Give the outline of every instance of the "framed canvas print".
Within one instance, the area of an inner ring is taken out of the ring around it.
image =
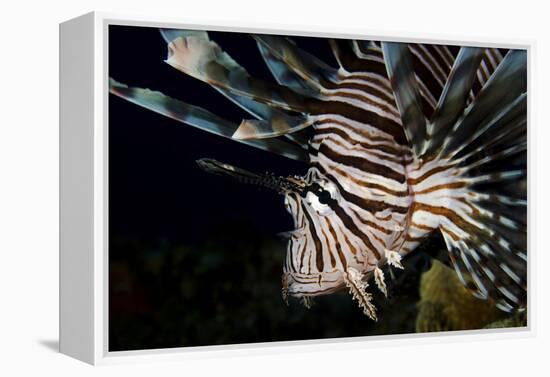
[[[530,283],[527,221],[528,91],[529,44],[494,42],[413,39],[389,35],[341,35],[323,31],[253,30],[233,25],[195,25],[157,20],[133,19],[92,13],[60,25],[61,123],[61,267],[60,351],[91,363],[170,355],[181,358],[197,350],[207,353],[260,350],[271,344],[286,348],[357,341],[391,342],[401,338],[418,340],[430,335],[489,336],[529,330]]]

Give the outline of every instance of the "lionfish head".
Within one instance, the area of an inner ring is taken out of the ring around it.
[[[284,197],[284,204],[294,221],[294,229],[281,234],[287,241],[287,252],[283,267],[282,286],[283,298],[287,301],[288,296],[300,297],[309,303],[309,297],[327,294],[349,285],[350,276],[361,286],[362,274],[370,264],[376,265],[376,260],[371,261],[364,257],[346,224],[349,219],[345,218],[346,201],[342,198],[338,185],[322,174],[316,168],[311,168],[305,176],[278,177],[272,174],[258,174],[224,163],[211,159],[202,159],[197,162],[202,169],[212,173],[229,176],[242,182],[262,186],[276,191]],[[350,275],[350,270],[357,271],[357,276]]]
[[[302,180],[302,189],[298,191],[290,191],[285,193],[285,207],[292,217],[294,224],[294,230],[284,233],[288,240],[286,257],[283,270],[283,296],[289,295],[299,297],[308,297],[326,294],[338,289],[344,285],[344,255],[347,251],[341,247],[337,234],[341,234],[342,222],[339,216],[346,203],[342,198],[337,185],[328,178],[319,173],[316,169],[312,168]]]

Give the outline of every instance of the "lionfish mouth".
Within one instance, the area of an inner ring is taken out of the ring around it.
[[[232,165],[208,158],[204,158],[196,161],[200,168],[207,172],[214,174],[231,177],[236,180],[243,183],[255,185],[267,188],[275,191],[283,195],[293,193],[302,194],[305,188],[305,183],[301,177],[286,177],[276,176],[272,173],[258,174]]]

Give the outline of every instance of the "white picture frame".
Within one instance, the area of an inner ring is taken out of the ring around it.
[[[534,320],[533,284],[534,280],[533,257],[529,233],[528,290],[528,326],[524,328],[461,331],[449,333],[395,335],[268,343],[112,352],[108,351],[108,273],[108,155],[107,151],[108,103],[108,25],[128,25],[171,28],[264,33],[273,34],[372,39],[411,42],[451,43],[461,45],[501,47],[527,49],[529,83],[534,45],[532,41],[511,41],[442,39],[435,35],[406,35],[394,33],[367,33],[355,30],[321,30],[312,28],[297,30],[273,27],[266,28],[252,23],[240,25],[230,23],[206,25],[196,25],[175,19],[148,19],[123,15],[92,12],[60,24],[60,352],[91,364],[108,364],[149,360],[167,360],[191,358],[218,357],[239,354],[258,354],[302,351],[347,349],[353,347],[376,347],[400,344],[416,344],[472,341],[482,336],[489,339],[502,339],[534,336]],[[531,123],[528,110],[528,130]],[[531,220],[531,211],[528,206],[528,215]]]

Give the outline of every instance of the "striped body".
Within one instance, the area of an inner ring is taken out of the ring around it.
[[[201,108],[149,90],[132,88],[111,80],[111,92],[171,118],[261,149],[307,163],[308,171],[304,177],[277,177],[252,173],[240,168],[208,159],[197,161],[203,169],[276,190],[285,196],[285,207],[293,217],[295,229],[290,232],[283,272],[283,296],[309,297],[329,293],[346,286],[369,318],[377,319],[371,296],[367,291],[371,276],[382,293],[387,293],[382,266],[404,268],[399,261],[434,231],[440,231],[446,243],[453,266],[463,283],[480,298],[493,300],[504,311],[525,308],[527,283],[526,156],[527,139],[526,124],[526,52],[518,50],[347,40],[328,40],[339,67],[333,67],[299,47],[291,39],[269,35],[253,35],[259,50],[276,83],[255,79],[202,31],[162,30],[170,51],[166,62],[178,70],[207,83],[251,115],[237,126]]]
[[[331,187],[333,201],[327,205],[319,204],[316,199],[288,193],[284,205],[292,215],[296,229],[289,239],[283,279],[289,294],[296,296],[313,296],[327,293],[345,286],[344,273],[351,267],[367,277],[378,267],[386,263],[386,253],[390,250],[403,256],[410,252],[430,233],[438,227],[438,221],[429,212],[431,196],[424,194],[444,190],[450,197],[452,169],[441,169],[441,164],[435,163],[425,165],[414,159],[414,153],[404,140],[400,115],[385,68],[382,51],[377,44],[373,44],[359,55],[369,62],[369,72],[350,74],[344,71],[340,72],[338,83],[330,90],[326,100],[336,102],[329,107],[338,108],[338,103],[356,108],[355,119],[348,117],[346,112],[313,116],[314,134],[310,141],[310,160],[312,165],[305,179],[308,185],[318,182],[322,187]],[[448,49],[440,47],[441,58],[453,57]],[[426,105],[436,107],[433,98],[426,96]],[[424,58],[420,48],[413,49],[420,59]],[[448,74],[452,60],[447,60]]]

